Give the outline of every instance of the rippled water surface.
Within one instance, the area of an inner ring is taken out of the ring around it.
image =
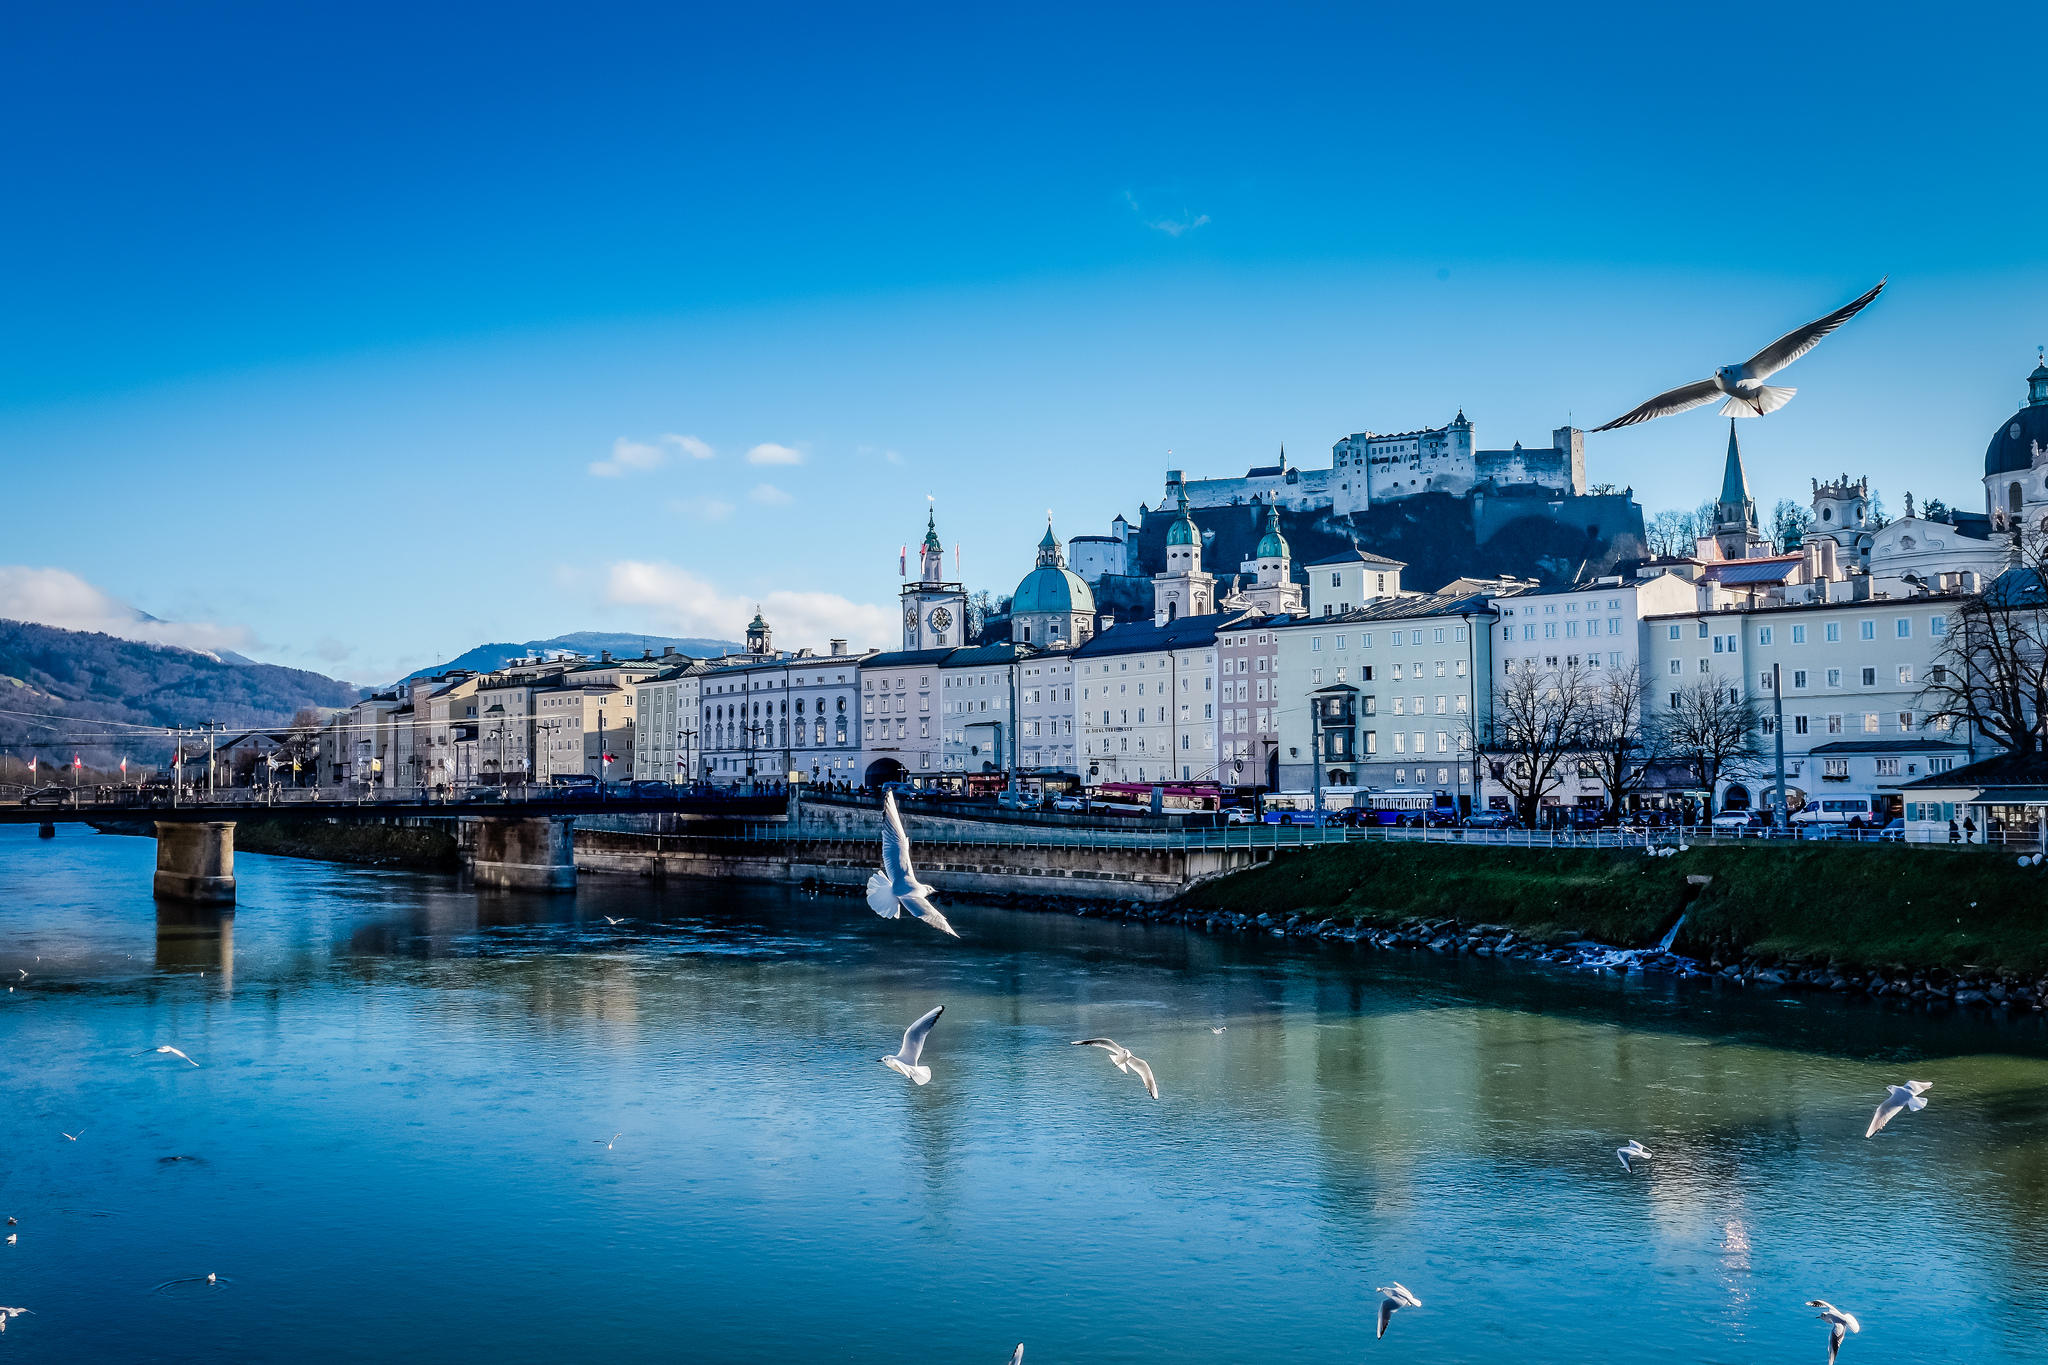
[[[1800,1302],[1827,1297],[1863,1319],[1844,1359],[2033,1361],[2048,1339],[2048,1063],[2039,1029],[1718,991],[1589,980],[1506,964],[1389,957],[948,904],[960,943],[846,902],[736,886],[589,880],[574,898],[479,895],[446,878],[242,856],[240,909],[228,922],[160,923],[148,893],[153,844],[65,828],[54,842],[0,832],[0,1127],[0,1212],[20,1220],[0,1252],[0,1304],[34,1309],[0,1334],[0,1358],[28,1361],[807,1360],[997,1364],[1023,1339],[1030,1361],[1822,1361],[1826,1335]],[[922,1090],[878,1065],[912,1017],[943,1002]],[[1932,1079],[1931,1106],[1867,1142],[1861,1132],[1885,1081]],[[1164,1093],[1157,1103],[1072,1038],[1112,1035],[1152,1061]],[[1396,1278],[1425,1301],[1372,1340],[1373,1287]],[[1611,1153],[1630,1136],[1658,1155],[1631,1178]],[[137,1053],[167,1042],[201,1062]]]

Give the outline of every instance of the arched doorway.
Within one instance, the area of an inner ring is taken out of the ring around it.
[[[1752,797],[1748,787],[1739,783],[1731,783],[1725,790],[1721,803],[1723,812],[1747,811],[1751,808]]]
[[[1278,776],[1278,757],[1277,748],[1268,752],[1266,763],[1265,786],[1270,791],[1277,791],[1279,787]]]
[[[904,782],[909,775],[903,764],[893,759],[883,758],[875,761],[866,769],[865,782],[870,789],[879,788],[885,784],[893,782]]]
[[[2016,518],[2020,515],[2023,509],[2023,491],[2020,482],[2014,481],[2009,485],[2008,494],[2008,510],[2011,515]]]

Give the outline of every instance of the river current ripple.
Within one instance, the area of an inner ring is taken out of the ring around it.
[[[1649,981],[948,904],[960,942],[845,901],[737,886],[588,879],[575,897],[478,894],[450,878],[243,855],[236,915],[159,919],[149,897],[150,842],[65,829],[0,833],[0,1131],[0,1213],[20,1220],[0,1252],[0,1304],[33,1309],[0,1334],[0,1361],[816,1360],[997,1365],[1021,1339],[1034,1365],[1139,1361],[1822,1361],[1827,1333],[1801,1301],[1826,1297],[1862,1318],[1844,1358],[2032,1362],[2048,1338],[2048,1050],[2039,1027]],[[916,1015],[943,1002],[920,1089],[878,1065]],[[1930,1108],[1861,1137],[1885,1082],[1931,1079]],[[1071,1039],[1113,1036],[1153,1063],[1160,1101]],[[1374,1286],[1399,1279],[1424,1300],[1373,1341]],[[1612,1149],[1633,1136],[1657,1157],[1631,1177]],[[139,1054],[168,1042],[201,1062]]]

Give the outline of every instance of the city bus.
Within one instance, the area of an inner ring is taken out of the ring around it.
[[[1154,784],[1110,782],[1101,784],[1090,792],[1091,808],[1116,813],[1152,813],[1154,792],[1159,792],[1160,810],[1167,814],[1217,811],[1222,805],[1222,791],[1217,785],[1201,783]]]
[[[1355,804],[1371,813],[1372,823],[1389,826],[1404,825],[1457,824],[1460,812],[1455,800],[1447,791],[1394,787],[1360,794]]]

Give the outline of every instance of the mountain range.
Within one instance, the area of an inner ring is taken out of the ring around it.
[[[244,661],[236,657],[10,620],[0,620],[0,752],[20,759],[38,755],[46,762],[66,762],[77,752],[90,764],[110,766],[124,756],[154,762],[169,752],[165,728],[213,720],[234,730],[286,724],[303,707],[343,707],[362,695],[357,687],[314,672]]]

